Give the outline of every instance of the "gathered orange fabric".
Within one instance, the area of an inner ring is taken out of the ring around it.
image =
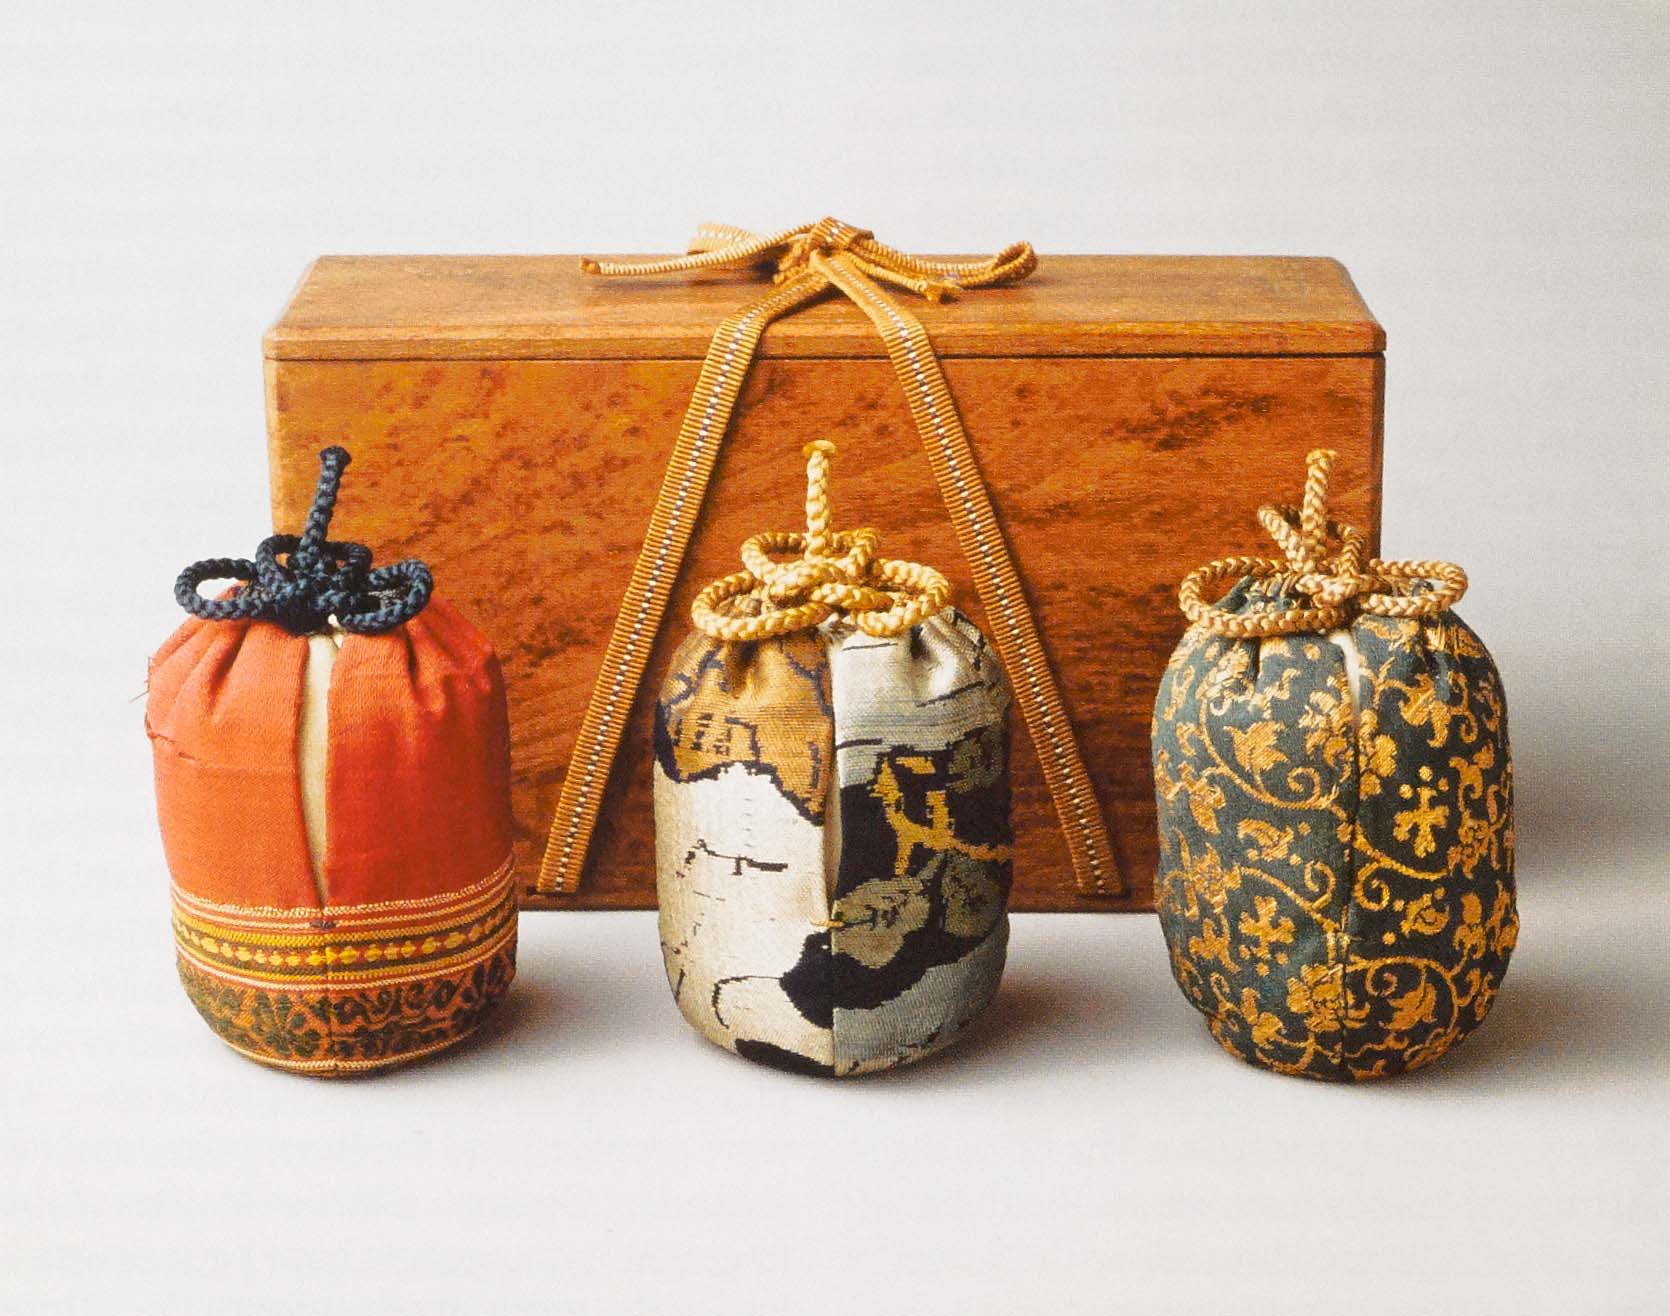
[[[330,675],[325,812],[329,820],[319,884],[315,882],[304,824],[296,739],[309,642],[268,623],[189,620],[159,652],[151,666],[147,723],[153,745],[159,815],[168,863],[178,885],[203,899],[278,908],[355,904],[427,897],[468,885],[501,865],[511,846],[507,735],[502,677],[486,640],[443,600],[432,599],[423,613],[391,634],[344,636]]]
[[[296,743],[303,677],[308,659],[308,642],[268,624],[250,621],[212,622],[193,618],[184,623],[151,661],[145,724],[152,744],[159,818],[166,859],[176,883],[208,901],[290,909],[318,903],[304,828]]]
[[[502,676],[487,640],[444,601],[432,599],[425,611],[394,633],[346,637],[331,679],[327,803],[330,822],[323,881],[334,904],[429,896],[465,885],[501,864],[510,850],[509,751]]]

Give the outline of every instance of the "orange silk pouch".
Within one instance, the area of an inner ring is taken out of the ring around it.
[[[333,447],[321,454],[322,478],[302,536],[272,535],[251,560],[212,558],[182,572],[175,596],[193,614],[151,659],[146,716],[164,847],[171,874],[178,970],[186,992],[209,1026],[235,1050],[264,1063],[303,1073],[334,1075],[377,1069],[437,1052],[469,1035],[508,988],[514,972],[518,912],[512,875],[507,712],[500,668],[485,637],[432,592],[429,571],[415,560],[373,570],[366,547],[325,538],[348,453]],[[199,593],[202,582],[223,579],[243,582],[216,600]]]

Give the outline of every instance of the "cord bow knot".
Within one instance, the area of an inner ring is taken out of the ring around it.
[[[943,610],[950,602],[950,585],[941,573],[924,565],[876,557],[879,538],[875,530],[832,531],[829,491],[830,470],[837,447],[828,440],[816,440],[802,450],[808,461],[807,532],[765,532],[746,541],[740,551],[746,569],[711,583],[692,603],[694,625],[711,637],[726,641],[757,640],[815,627],[834,615],[845,615],[862,633],[878,637],[895,636]],[[801,557],[782,562],[778,555],[799,551]]]
[[[301,535],[275,534],[261,541],[254,559],[207,559],[188,566],[176,580],[175,597],[183,609],[207,620],[269,620],[298,635],[320,631],[331,618],[343,630],[366,635],[388,631],[411,619],[427,605],[434,585],[427,565],[413,558],[373,570],[371,550],[363,544],[326,539],[343,472],[352,459],[344,448],[333,446],[320,453],[321,475]],[[198,592],[202,582],[221,578],[245,582],[227,598],[209,599]]]
[[[704,224],[698,229],[685,256],[647,262],[582,261],[582,267],[590,273],[614,276],[657,275],[712,269],[768,266],[777,284],[790,284],[802,279],[816,282],[809,295],[833,286],[868,310],[861,291],[872,280],[915,293],[936,302],[961,292],[1024,280],[1037,266],[1037,257],[1029,242],[1016,242],[984,260],[946,261],[913,256],[877,241],[872,232],[828,216],[816,222],[764,236],[725,224]]]
[[[1408,618],[1430,616],[1452,606],[1464,594],[1468,583],[1464,570],[1456,564],[1434,560],[1365,560],[1366,541],[1360,530],[1327,517],[1327,490],[1335,451],[1320,448],[1309,453],[1302,506],[1271,504],[1260,507],[1257,519],[1283,551],[1283,558],[1233,557],[1212,561],[1189,574],[1179,588],[1179,604],[1188,620],[1224,637],[1248,638],[1340,629],[1359,613]],[[1305,596],[1313,606],[1234,613],[1206,600],[1237,579],[1269,580],[1287,593]]]

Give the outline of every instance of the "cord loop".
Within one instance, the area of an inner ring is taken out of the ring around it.
[[[1273,504],[1260,507],[1257,519],[1282,550],[1284,558],[1232,557],[1209,562],[1189,574],[1179,587],[1179,606],[1189,621],[1223,637],[1249,638],[1341,629],[1360,613],[1410,618],[1431,616],[1452,606],[1467,591],[1467,575],[1457,564],[1433,560],[1364,560],[1366,541],[1360,530],[1327,517],[1327,490],[1336,452],[1319,448],[1308,455],[1304,495],[1300,506]],[[1285,593],[1306,596],[1312,606],[1233,613],[1207,598],[1218,598],[1224,586],[1241,579],[1276,581]]]
[[[344,471],[352,459],[346,450],[335,445],[320,453],[321,474],[301,535],[274,534],[261,541],[254,559],[209,558],[188,566],[177,578],[174,597],[187,612],[208,620],[268,620],[297,635],[317,632],[332,620],[343,630],[361,634],[386,633],[416,616],[427,605],[434,585],[427,565],[413,558],[373,570],[371,550],[363,544],[326,539]],[[244,583],[227,597],[211,599],[198,592],[205,580],[230,579]]]
[[[807,532],[766,532],[749,538],[740,551],[746,569],[709,584],[692,604],[692,622],[706,634],[722,641],[759,640],[817,626],[834,615],[846,616],[863,633],[877,637],[896,636],[950,605],[950,585],[941,573],[924,565],[876,557],[879,538],[874,530],[831,531],[830,474],[836,445],[819,439],[802,449],[808,463]],[[779,555],[797,552],[801,556],[785,561]]]

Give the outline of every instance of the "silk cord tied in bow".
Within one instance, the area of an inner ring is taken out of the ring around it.
[[[332,618],[342,630],[362,634],[384,633],[412,619],[428,604],[434,584],[426,564],[413,558],[373,570],[371,550],[363,544],[326,539],[343,473],[352,459],[346,450],[335,445],[320,452],[321,473],[301,536],[277,533],[261,541],[254,559],[206,559],[190,565],[176,578],[175,599],[189,613],[208,620],[268,620],[299,636],[318,631]],[[227,579],[246,582],[227,598],[211,599],[198,592],[204,581]]]
[[[868,231],[829,218],[767,236],[726,225],[703,225],[685,256],[640,263],[583,261],[586,272],[608,276],[655,276],[715,269],[773,267],[774,290],[721,322],[712,340],[685,416],[570,759],[535,889],[543,895],[576,891],[611,767],[746,375],[767,326],[834,291],[852,301],[875,325],[900,381],[1034,746],[1063,830],[1078,887],[1088,895],[1116,896],[1125,888],[1105,823],[1020,581],[958,412],[926,332],[918,320],[883,293],[881,284],[938,301],[959,292],[1008,284],[1028,277],[1038,263],[1030,244],[1014,243],[987,260],[951,261],[914,257],[879,242]]]
[[[1309,453],[1302,506],[1268,504],[1258,510],[1259,521],[1284,552],[1284,559],[1241,556],[1217,559],[1192,571],[1179,586],[1179,606],[1189,621],[1223,637],[1254,638],[1340,629],[1359,613],[1406,618],[1432,616],[1454,605],[1467,590],[1467,577],[1460,565],[1436,560],[1364,560],[1365,540],[1360,530],[1327,517],[1327,495],[1331,468],[1338,454],[1321,448]],[[1311,605],[1234,613],[1212,602],[1224,586],[1241,579],[1271,581],[1289,594],[1307,597]]]

